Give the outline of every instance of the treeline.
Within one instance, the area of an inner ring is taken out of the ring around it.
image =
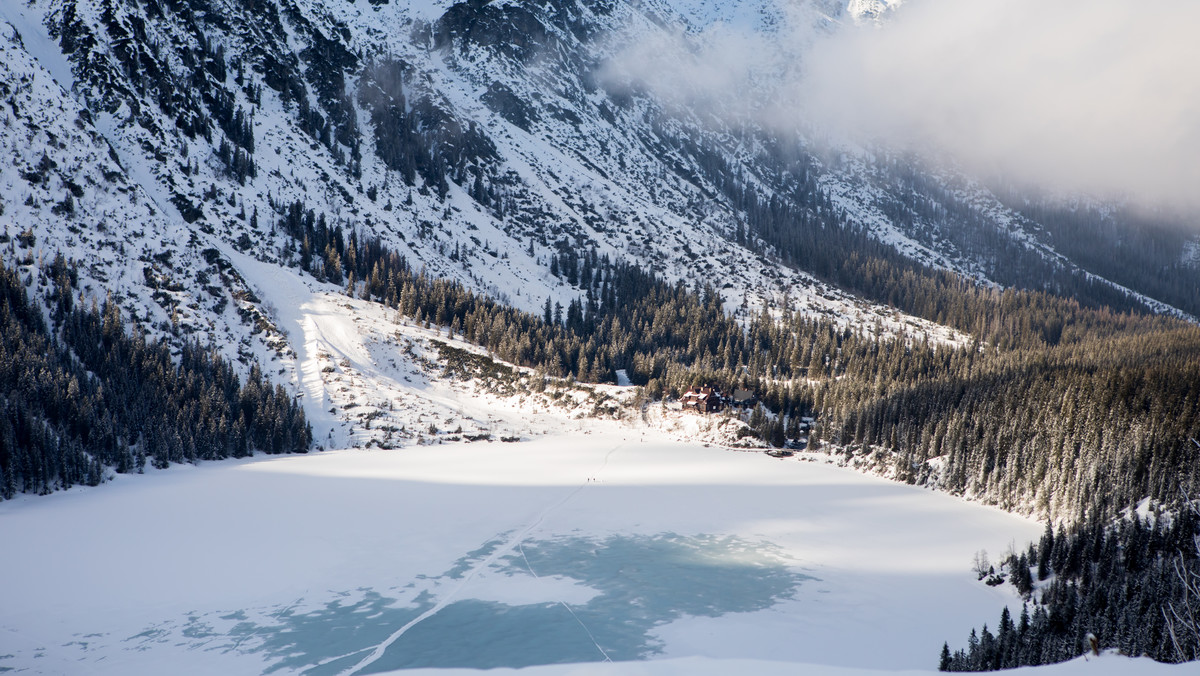
[[[784,261],[844,289],[905,312],[959,330],[1000,349],[1035,347],[1095,337],[1097,333],[1128,331],[1128,322],[1153,323],[1137,300],[1085,274],[1077,274],[1050,264],[1010,241],[996,241],[978,254],[1002,262],[990,275],[1010,289],[1002,290],[985,287],[951,272],[930,267],[909,259],[834,208],[827,197],[811,181],[800,183],[792,193],[763,202],[751,189],[738,193],[738,203],[747,215],[748,233],[770,246]],[[969,229],[958,222],[946,232]],[[747,237],[746,244],[755,246],[755,239]]]
[[[987,671],[1066,661],[1090,650],[1089,635],[1094,636],[1099,650],[1114,648],[1129,656],[1147,656],[1162,662],[1190,661],[1200,657],[1200,636],[1195,625],[1187,626],[1178,619],[1195,618],[1200,608],[1200,599],[1189,593],[1183,581],[1200,573],[1195,538],[1200,532],[1200,524],[1191,510],[1184,509],[1172,518],[1129,518],[1118,521],[1088,521],[1068,532],[1061,528],[1055,533],[1049,526],[1039,543],[1032,543],[1027,551],[1006,560],[1006,577],[1027,600],[1017,621],[1005,607],[993,634],[986,625],[970,632],[966,647],[952,652],[944,644],[938,668],[943,671]]]
[[[1007,316],[989,297],[994,293],[961,277],[915,261],[879,239],[831,200],[820,180],[829,163],[801,146],[749,129],[742,130],[762,145],[751,166],[734,160],[740,153],[710,141],[692,141],[695,130],[686,126],[658,124],[652,126],[663,146],[688,157],[704,182],[713,187],[738,217],[734,238],[740,243],[813,274],[837,286],[920,317],[962,330],[990,343],[1016,346],[1015,341],[1057,341],[1056,331],[1066,317],[1087,318],[1079,309],[1146,312],[1143,301],[1083,271],[1072,270],[1002,231],[952,187],[943,185],[912,158],[881,158],[874,166],[878,208],[897,229],[934,250],[956,252],[1000,285],[1040,295],[1052,309],[1032,324],[1042,332],[1017,331],[1008,324]],[[1178,257],[1188,235],[1123,212],[1117,218],[1091,210],[1028,206],[1027,193],[1002,191],[1004,198],[1046,231],[1047,242],[1092,272],[1200,315],[1200,272]],[[763,184],[773,189],[764,196]]]
[[[1071,345],[994,354],[969,352],[931,377],[912,377],[898,366],[920,356],[907,357],[878,380],[846,379],[818,384],[815,396],[823,419],[817,438],[853,453],[870,454],[891,466],[897,478],[913,482],[937,481],[942,488],[1011,510],[1070,520],[1111,517],[1145,497],[1168,503],[1200,477],[1200,463],[1186,439],[1200,436],[1200,329],[1180,324],[1177,328],[1082,341]],[[940,458],[940,473],[934,476],[927,460]]]
[[[970,296],[994,322],[993,330],[980,330],[998,342],[955,347],[858,332],[784,308],[753,313],[744,324],[727,315],[716,290],[669,284],[639,268],[588,252],[564,250],[551,258],[552,270],[580,292],[565,308],[549,300],[539,314],[507,308],[456,283],[427,277],[378,242],[334,226],[297,201],[287,208],[279,225],[294,238],[292,252],[308,272],[488,348],[502,359],[556,376],[611,383],[620,368],[652,398],[676,396],[698,383],[752,389],[771,414],[759,418],[756,432],[776,444],[797,433],[799,416],[820,418],[812,443],[868,457],[903,481],[928,482],[1013,510],[1071,520],[1114,515],[1146,495],[1166,502],[1178,494],[1179,483],[1200,474],[1200,462],[1180,442],[1200,433],[1200,328],[1172,319],[1091,309],[1043,293],[971,291]],[[942,458],[940,473],[933,472],[933,458]]]
[[[451,281],[431,278],[412,268],[405,258],[384,247],[377,239],[363,239],[354,231],[328,225],[324,217],[296,202],[289,205],[278,225],[294,238],[291,252],[303,269],[321,279],[354,287],[354,292],[396,308],[405,315],[451,329],[452,333],[488,348],[507,361],[544,370],[548,375],[597,382],[613,382],[615,369],[627,369],[636,382],[662,388],[663,379],[674,375],[679,389],[689,386],[691,369],[717,363],[717,355],[744,355],[746,336],[739,325],[722,311],[720,297],[710,288],[697,294],[682,286],[671,285],[637,267],[592,254],[578,260],[574,278],[588,280],[579,297],[564,307],[551,303],[542,314],[527,313],[503,305]]]
[[[294,238],[290,254],[312,275],[398,309],[403,315],[444,327],[514,363],[540,369],[553,376],[596,382],[614,382],[616,369],[625,369],[634,383],[644,385],[651,396],[675,396],[703,380],[729,388],[736,384],[754,388],[775,412],[809,411],[812,389],[806,378],[873,377],[894,362],[903,374],[969,358],[966,351],[936,350],[928,344],[912,345],[842,329],[829,319],[812,319],[788,310],[782,320],[765,310],[750,317],[747,328],[724,312],[722,297],[710,286],[695,288],[669,283],[641,268],[592,253],[564,252],[552,258],[552,270],[581,294],[564,306],[549,299],[540,314],[529,313],[504,306],[455,282],[432,278],[412,268],[405,258],[386,248],[376,239],[362,239],[356,231],[329,225],[323,216],[295,201],[285,210],[279,226]]]
[[[44,494],[78,484],[95,485],[105,480],[107,471],[140,472],[148,462],[159,468],[171,463],[244,456],[256,451],[271,453],[306,452],[313,438],[302,410],[280,386],[271,387],[256,366],[242,384],[230,365],[214,352],[195,344],[184,345],[176,357],[165,343],[146,341],[136,327],[126,327],[115,304],[84,309],[73,306],[73,270],[60,254],[46,272],[55,285],[50,300],[56,329],[47,325],[37,301],[30,299],[17,272],[0,265],[0,498],[9,499],[20,493]]]
[[[1092,272],[1180,308],[1196,316],[1200,316],[1200,266],[1180,252],[1187,252],[1195,233],[1190,224],[1178,222],[1167,213],[1151,216],[1138,212],[1137,207],[1078,204],[1069,208],[1050,201],[1042,202],[1030,198],[1029,190],[1001,192],[1004,201],[1017,211],[1044,227],[1047,239],[1056,249]]]

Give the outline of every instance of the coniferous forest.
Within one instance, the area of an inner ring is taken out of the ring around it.
[[[1030,544],[1028,551],[1010,556],[1002,567],[1003,574],[989,573],[989,584],[1006,579],[1027,599],[1016,619],[1006,607],[993,628],[971,629],[965,647],[953,651],[945,644],[938,667],[943,671],[985,671],[1066,661],[1090,650],[1089,634],[1095,638],[1098,649],[1116,648],[1125,655],[1145,655],[1159,661],[1176,662],[1200,659],[1200,634],[1194,620],[1200,604],[1195,585],[1200,568],[1195,539],[1200,532],[1200,522],[1193,511],[1186,508],[1173,517],[1131,517],[1112,522],[1090,520],[1065,531],[1061,526],[1056,533],[1049,525],[1039,542]]]
[[[311,431],[302,410],[280,386],[272,387],[255,365],[243,384],[229,365],[213,351],[196,344],[185,344],[175,355],[165,343],[144,340],[140,332],[126,326],[115,304],[84,308],[74,306],[73,268],[59,255],[44,273],[50,274],[55,284],[49,325],[37,301],[28,297],[18,273],[0,266],[0,498],[9,499],[20,493],[44,494],[76,485],[98,485],[111,473],[141,472],[147,463],[162,469],[172,463],[246,456],[253,452],[280,453],[306,452],[311,445]]]

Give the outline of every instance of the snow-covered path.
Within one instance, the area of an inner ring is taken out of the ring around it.
[[[436,436],[428,431],[431,426],[443,433],[458,429],[461,434],[489,434],[494,437],[521,436],[581,426],[569,420],[562,409],[550,411],[546,397],[534,397],[540,401],[483,395],[471,383],[456,383],[443,379],[434,340],[466,351],[480,353],[480,348],[406,321],[397,323],[396,312],[380,304],[349,297],[331,285],[319,283],[293,270],[270,265],[218,244],[223,254],[233,262],[249,288],[259,297],[295,352],[295,357],[281,360],[282,370],[271,377],[289,381],[300,394],[317,443],[325,448],[368,446],[380,440],[381,429],[404,430],[387,445],[406,445]],[[555,405],[570,407],[569,400],[562,398]]]
[[[312,291],[308,282],[295,270],[263,263],[221,244],[217,245],[224,255],[233,261],[246,281],[265,303],[274,309],[280,327],[289,337],[289,342],[297,355],[294,365],[293,383],[303,395],[306,414],[314,429],[314,437],[320,442],[332,441],[332,432],[339,427],[339,419],[328,412],[330,403],[322,373],[321,355],[353,356],[360,365],[370,362],[360,335],[323,305],[324,294]]]

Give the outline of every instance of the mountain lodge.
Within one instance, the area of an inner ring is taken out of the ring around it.
[[[703,413],[719,412],[725,407],[725,398],[719,390],[708,386],[701,387],[697,386],[692,388],[681,397],[681,405],[684,410],[692,410]]]

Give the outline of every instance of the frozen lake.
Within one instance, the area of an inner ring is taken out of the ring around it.
[[[506,600],[470,598],[469,593],[437,609],[433,588],[462,579],[506,542],[500,539],[467,556],[437,578],[422,577],[387,593],[361,589],[333,595],[322,607],[301,611],[288,607],[189,616],[181,620],[159,623],[131,639],[135,650],[170,644],[205,651],[256,653],[271,661],[267,671],[286,669],[314,675],[350,672],[377,646],[392,639],[376,660],[361,667],[360,674],[421,667],[496,668],[597,661],[646,659],[659,653],[663,644],[653,634],[654,628],[683,617],[712,617],[763,610],[794,594],[798,585],[811,578],[792,569],[789,561],[771,546],[725,537],[664,534],[656,536],[612,536],[602,539],[580,537],[519,542],[516,551],[493,561],[485,572],[505,580],[511,588]]]
[[[962,642],[965,630],[990,620],[1014,597],[976,582],[969,568],[974,551],[986,548],[996,559],[1011,542],[1018,547],[1041,533],[1037,524],[957,499],[822,465],[680,444],[599,427],[593,432],[516,444],[451,445],[388,451],[342,451],[177,468],[100,487],[0,504],[0,541],[17,544],[0,561],[0,574],[9,583],[0,612],[0,667],[42,673],[361,673],[423,667],[485,668],[690,657],[769,660],[860,667],[931,669],[943,641]]]

